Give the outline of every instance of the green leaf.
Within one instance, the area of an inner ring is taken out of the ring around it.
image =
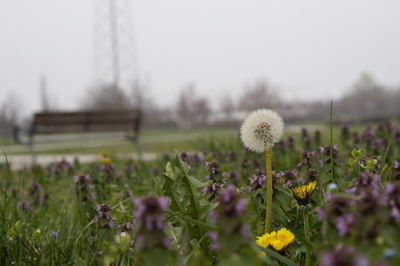
[[[194,187],[195,188],[197,189],[202,188],[209,186],[212,182],[213,181],[202,182],[195,178],[191,176],[188,176],[190,182]]]
[[[289,229],[295,236],[295,239],[302,243],[305,247],[309,249],[314,250],[314,248],[311,242],[305,239],[305,238],[302,233],[298,233],[294,228],[289,225],[285,225],[285,227]]]
[[[194,225],[198,226],[203,229],[207,231],[214,230],[216,229],[216,227],[205,223],[199,220],[193,219],[187,216],[182,216],[181,218],[187,222]]]
[[[194,209],[194,211],[196,218],[200,218],[200,211],[199,200],[197,197],[196,191],[193,185],[190,181],[190,180],[187,170],[188,172],[187,165],[185,169],[185,165],[179,158],[179,156],[177,156],[177,160],[179,168],[183,171],[184,177],[184,182],[188,189],[190,194],[190,201]]]
[[[166,250],[159,248],[155,248],[157,249],[146,250],[148,251],[143,252],[143,259],[145,263],[146,266],[157,266],[168,265],[169,259],[168,253]]]
[[[265,248],[267,249],[264,249],[267,254],[271,257],[286,265],[291,266],[300,266],[289,259],[283,256],[275,251],[271,250],[273,249]]]
[[[164,176],[169,178],[173,181],[176,181],[176,177],[174,172],[173,170],[170,162],[166,162],[168,163],[166,164],[165,169]]]

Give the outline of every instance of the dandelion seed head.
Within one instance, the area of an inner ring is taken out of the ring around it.
[[[247,148],[252,151],[259,152],[264,152],[267,148],[272,147],[275,143],[279,142],[282,136],[284,124],[282,118],[275,112],[271,110],[267,109],[260,109],[251,113],[245,120],[242,125],[240,130],[241,136],[242,141]]]

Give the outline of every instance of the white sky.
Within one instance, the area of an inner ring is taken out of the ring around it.
[[[132,0],[134,31],[140,70],[151,78],[151,94],[162,104],[174,103],[175,95],[183,85],[190,81],[196,82],[200,94],[220,99],[225,92],[237,97],[245,84],[257,78],[265,78],[278,87],[286,99],[327,99],[336,97],[346,91],[362,71],[368,71],[379,81],[390,86],[400,85],[400,1],[395,0],[198,0]],[[61,109],[72,108],[78,106],[87,89],[93,82],[93,26],[94,0],[0,0],[0,104],[12,90],[20,96],[23,112],[39,109],[40,104],[38,83],[40,75],[44,73],[48,80],[48,90]]]

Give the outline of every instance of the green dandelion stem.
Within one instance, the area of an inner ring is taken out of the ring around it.
[[[267,181],[266,202],[266,214],[265,229],[266,233],[270,233],[271,232],[272,222],[272,197],[273,193],[272,174],[272,149],[271,147],[266,149],[266,169]]]
[[[308,242],[310,240],[310,236],[309,221],[308,211],[305,211],[304,214],[304,232],[305,238]],[[306,247],[306,253],[304,266],[308,266],[310,265],[311,257],[311,251],[309,247]]]

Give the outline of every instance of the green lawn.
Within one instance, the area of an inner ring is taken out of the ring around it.
[[[140,139],[142,150],[147,153],[158,152],[168,152],[176,150],[184,151],[189,150],[197,150],[198,141],[205,140],[214,138],[221,139],[234,137],[238,135],[237,129],[231,128],[204,129],[191,129],[179,130],[175,129],[159,130],[146,130],[142,132]],[[81,140],[78,138],[73,141],[63,142],[65,141],[53,142],[50,149],[43,148],[44,145],[48,146],[48,143],[44,144],[39,143],[35,145],[38,154],[77,154],[98,153],[102,151],[106,151],[110,153],[127,153],[136,152],[135,145],[131,142],[120,137],[108,137],[104,138],[99,138],[95,140]],[[11,142],[7,142],[0,144],[3,150],[8,154],[24,154],[28,153],[27,147],[22,146],[18,147],[17,151],[14,149],[10,149],[10,145],[16,146]]]

